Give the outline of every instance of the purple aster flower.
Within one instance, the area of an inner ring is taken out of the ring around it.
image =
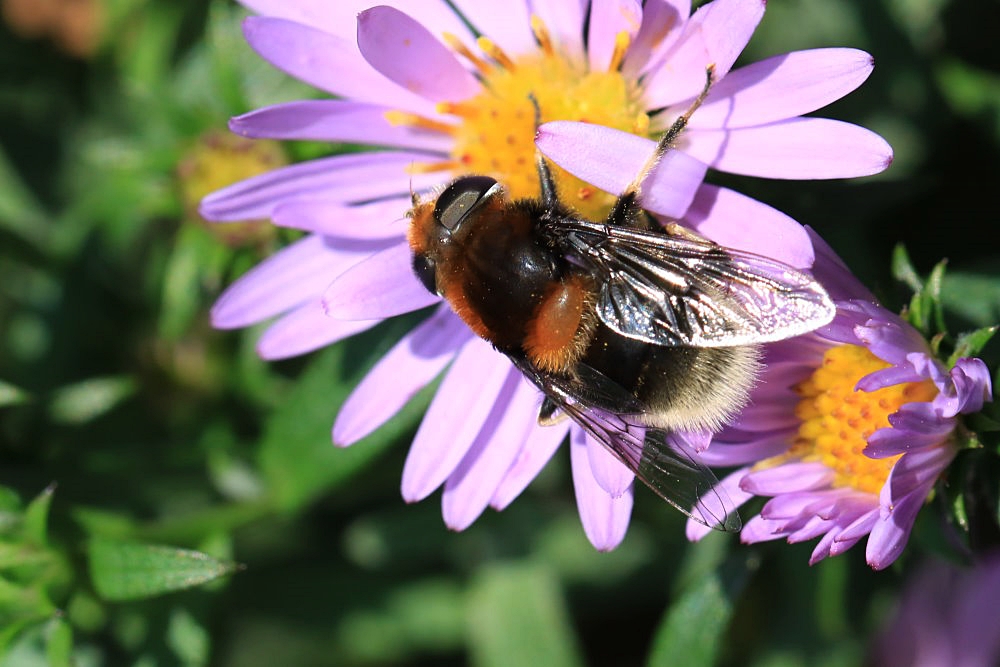
[[[993,553],[991,557],[982,560],[975,568],[963,571],[942,562],[936,562],[922,568],[909,583],[900,598],[895,616],[883,629],[869,651],[867,664],[883,667],[934,667],[946,665],[954,667],[994,667],[1000,663],[1000,606],[995,599],[1000,588],[1000,554]]]
[[[804,269],[814,256],[806,233],[787,216],[731,190],[702,184],[707,167],[778,178],[854,177],[883,170],[891,160],[891,149],[880,137],[860,127],[827,119],[799,117],[848,94],[865,80],[873,67],[870,55],[853,49],[822,49],[790,53],[729,71],[764,13],[763,0],[717,0],[693,13],[685,0],[609,1],[541,0],[489,3],[466,0],[410,0],[366,9],[368,1],[241,0],[259,14],[243,24],[249,45],[275,66],[339,98],[282,103],[232,119],[231,128],[242,136],[372,144],[386,150],[333,156],[279,169],[220,190],[202,201],[201,213],[208,219],[225,222],[267,217],[277,224],[309,233],[248,273],[222,295],[211,312],[215,326],[235,329],[276,317],[257,343],[263,358],[276,359],[308,352],[364,330],[385,318],[437,303],[412,274],[403,218],[413,193],[424,194],[466,172],[492,175],[513,198],[536,196],[540,190],[534,166],[535,98],[543,120],[582,120],[642,136],[631,138],[652,149],[645,137],[665,128],[703,87],[706,67],[714,63],[716,83],[680,144],[646,182],[644,205],[723,244],[764,254]],[[443,514],[448,527],[463,530],[488,506],[503,509],[527,486],[568,433],[579,512],[588,536],[597,549],[612,549],[624,536],[632,507],[632,474],[599,445],[568,425],[541,428],[536,425],[538,394],[503,357],[473,335],[446,306],[442,305],[388,353],[349,397],[333,426],[334,442],[348,446],[373,431],[447,367],[446,374],[416,436],[403,472],[403,498],[416,502],[443,485]],[[600,219],[642,162],[614,158],[600,168],[619,179],[602,190],[557,169],[555,178],[563,200],[589,218]],[[571,157],[564,165],[586,170]]]
[[[770,497],[758,515],[746,523],[740,536],[748,544],[782,537],[793,543],[820,538],[809,562],[814,563],[830,555],[838,555],[868,535],[866,560],[875,570],[887,567],[902,553],[916,516],[939,476],[958,451],[953,435],[959,415],[978,412],[992,398],[989,372],[982,360],[964,357],[948,368],[935,358],[923,337],[904,320],[880,306],[825,243],[813,234],[817,256],[813,271],[838,306],[833,323],[805,336],[769,345],[765,355],[766,367],[760,382],[751,394],[751,403],[734,422],[715,437],[711,448],[700,455],[708,465],[743,466],[720,482],[738,505],[755,496]],[[706,533],[703,526],[688,522],[688,537],[697,540]]]

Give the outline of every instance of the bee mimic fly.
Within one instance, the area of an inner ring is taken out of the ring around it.
[[[433,202],[414,199],[408,236],[415,272],[427,289],[443,297],[471,329],[505,355],[544,395],[538,421],[545,424],[567,416],[600,442],[660,496],[697,521],[726,530],[739,530],[740,522],[730,500],[721,496],[713,472],[693,458],[670,434],[679,430],[719,430],[744,407],[759,371],[759,345],[806,333],[831,321],[835,308],[823,288],[808,274],[768,258],[720,246],[674,223],[662,226],[642,209],[641,187],[645,178],[677,138],[710,89],[713,69],[709,68],[707,85],[690,107],[661,137],[653,155],[602,222],[586,221],[560,202],[548,165],[539,154],[536,159],[541,188],[541,198],[510,201],[496,179],[476,174],[455,179]]]

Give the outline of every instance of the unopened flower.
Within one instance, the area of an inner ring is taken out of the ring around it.
[[[710,465],[743,466],[720,483],[738,505],[755,496],[770,497],[758,515],[746,523],[740,537],[747,543],[784,538],[793,543],[820,538],[809,562],[842,553],[867,536],[866,560],[875,570],[891,564],[903,551],[916,517],[940,475],[958,451],[954,435],[959,415],[978,412],[993,397],[989,372],[982,360],[973,358],[960,359],[949,369],[934,357],[925,339],[907,322],[879,305],[820,238],[812,237],[818,255],[812,271],[834,299],[838,311],[833,323],[808,335],[767,346],[764,376],[751,395],[751,404],[734,423],[716,435],[701,459]],[[704,526],[688,522],[688,536],[695,540],[705,534]]]
[[[242,0],[263,16],[246,19],[245,32],[250,45],[275,66],[340,98],[294,102],[270,107],[233,119],[231,129],[244,136],[372,144],[388,150],[338,155],[280,169],[219,191],[202,201],[202,215],[220,222],[269,217],[276,223],[310,233],[250,272],[224,293],[211,313],[216,326],[237,329],[278,315],[257,344],[261,355],[272,360],[308,352],[371,327],[384,318],[438,302],[412,275],[403,219],[413,193],[424,194],[464,173],[494,176],[513,198],[536,196],[540,190],[534,165],[535,101],[542,121],[584,120],[647,138],[667,126],[704,86],[707,65],[714,64],[715,86],[680,145],[646,183],[643,204],[650,210],[692,226],[720,243],[766,254],[801,268],[812,262],[811,244],[796,223],[770,208],[727,189],[701,184],[707,167],[780,178],[826,178],[871,174],[887,167],[892,152],[882,138],[860,127],[830,120],[798,117],[840,98],[861,84],[872,69],[870,55],[849,48],[792,52],[729,72],[763,14],[762,0],[717,0],[691,15],[689,3],[649,0],[645,3],[565,0],[499,3],[460,1],[394,2],[368,9],[359,1]],[[489,505],[502,510],[529,483],[565,437],[568,426],[537,427],[537,393],[502,356],[472,334],[444,304],[389,352],[347,400],[334,426],[334,442],[347,446],[373,431],[450,364],[412,446],[403,474],[403,496],[418,501],[443,484],[444,519],[451,528],[464,529]],[[631,510],[631,473],[594,442],[573,429],[571,449],[578,504],[588,538],[600,549],[611,549],[623,538]],[[619,180],[605,192],[558,169],[557,186],[564,201],[588,218],[602,219],[618,191],[638,172],[642,160],[601,166]]]

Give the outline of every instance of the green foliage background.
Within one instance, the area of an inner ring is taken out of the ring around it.
[[[207,310],[224,285],[292,237],[273,236],[235,249],[192,218],[181,197],[178,166],[207,132],[224,128],[228,117],[270,103],[317,95],[264,64],[243,42],[238,24],[244,11],[225,0],[106,0],[105,42],[85,61],[62,54],[48,40],[24,38],[0,23],[0,603],[0,665],[210,665],[248,667],[282,665],[672,665],[841,666],[861,664],[869,637],[882,624],[910,570],[928,553],[955,557],[955,529],[940,499],[922,514],[907,555],[878,575],[865,567],[861,548],[809,568],[810,545],[741,546],[733,536],[715,535],[696,545],[685,543],[682,518],[644,489],[637,489],[634,520],[623,546],[609,554],[594,553],[579,527],[564,451],[504,514],[489,513],[460,535],[444,529],[435,499],[407,507],[397,492],[406,448],[430,393],[421,394],[395,421],[346,451],[331,447],[329,432],[337,407],[369,366],[414,322],[403,319],[302,359],[268,365],[253,354],[257,330],[221,333],[208,327]],[[772,0],[744,60],[820,46],[854,46],[874,54],[876,71],[860,90],[822,112],[881,132],[895,147],[896,163],[880,177],[840,182],[781,182],[717,177],[817,228],[888,305],[902,306],[910,293],[890,276],[893,247],[903,241],[918,273],[926,275],[943,256],[950,260],[940,292],[952,332],[1000,322],[1000,252],[996,181],[1000,171],[1000,57],[994,43],[1000,3],[974,0]],[[960,464],[984,484],[994,514],[973,537],[977,550],[996,545],[996,447]],[[285,148],[293,161],[339,148],[296,143]],[[997,342],[982,353],[995,371]]]

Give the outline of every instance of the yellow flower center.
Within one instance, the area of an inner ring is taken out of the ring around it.
[[[835,472],[834,486],[849,487],[877,495],[885,483],[898,456],[874,460],[861,453],[867,444],[867,438],[877,429],[889,426],[888,417],[906,403],[931,401],[938,391],[930,380],[894,385],[871,392],[855,391],[855,385],[865,375],[890,366],[862,346],[843,345],[828,350],[824,355],[822,363],[812,375],[795,388],[801,399],[796,408],[796,415],[801,421],[797,437],[788,452],[765,462],[765,466],[777,464],[791,459],[823,463]]]
[[[454,38],[447,38],[452,47],[477,67],[483,86],[482,93],[458,103],[440,104],[440,110],[462,119],[459,125],[446,129],[454,138],[450,162],[422,166],[423,170],[449,169],[455,176],[472,173],[491,175],[502,183],[512,198],[539,197],[540,187],[535,162],[535,109],[532,98],[538,103],[541,121],[566,120],[591,122],[640,135],[647,135],[650,121],[644,110],[638,83],[623,76],[618,70],[629,40],[627,33],[619,35],[611,65],[607,71],[590,71],[586,63],[577,62],[554,47],[542,23],[536,18],[531,22],[539,45],[539,50],[511,58],[485,37],[477,42],[487,59],[472,53]],[[601,220],[609,211],[616,197],[583,181],[552,165],[560,200],[588,218]],[[388,120],[443,128],[440,123],[392,112]]]

